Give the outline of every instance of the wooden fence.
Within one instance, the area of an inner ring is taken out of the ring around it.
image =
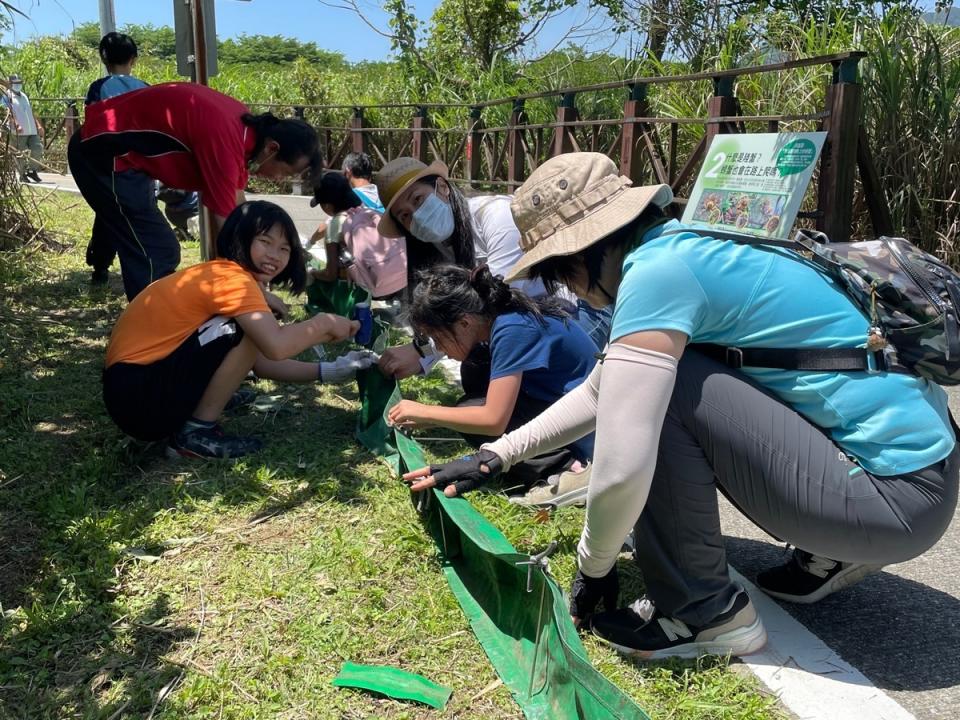
[[[776,132],[785,124],[828,133],[808,206],[801,214],[837,242],[850,239],[858,169],[863,198],[875,233],[892,233],[892,224],[863,128],[858,65],[865,53],[850,52],[708,73],[637,78],[490,100],[473,104],[385,104],[373,106],[252,105],[253,111],[267,110],[308,119],[317,128],[329,167],[338,167],[348,151],[368,152],[378,165],[400,155],[411,155],[427,162],[436,158],[446,163],[453,178],[476,188],[513,191],[542,161],[561,153],[586,150],[604,153],[617,162],[622,173],[638,183],[664,183],[672,186],[680,212],[713,137],[721,133]],[[806,113],[745,115],[736,94],[737,82],[745,77],[812,67],[830,69],[823,107],[810,107]],[[667,117],[653,112],[647,95],[652,87],[672,82],[693,87],[706,82],[713,86],[704,117]],[[582,119],[577,106],[578,97],[591,93],[623,91],[622,110],[616,117]],[[41,103],[60,103],[66,110],[54,118],[54,133],[48,132],[48,144],[54,147],[79,127],[79,102],[75,99],[37,99]],[[527,110],[530,103],[545,101],[554,105],[554,116],[538,123],[531,120]],[[408,117],[408,124],[370,125],[368,117]],[[694,142],[680,142],[681,128],[685,137],[694,130],[699,138]],[[450,117],[459,113],[461,121],[450,124]],[[442,118],[446,127],[431,121]]]

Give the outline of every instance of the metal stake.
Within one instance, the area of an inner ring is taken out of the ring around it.
[[[532,697],[543,627],[542,620],[547,581],[546,574],[548,567],[548,559],[555,551],[557,547],[557,541],[551,541],[547,548],[541,552],[530,556],[528,560],[517,562],[516,566],[527,565],[527,575],[526,592],[530,593],[533,589],[533,569],[540,569],[544,575],[540,595],[534,653],[528,687],[528,697]]]

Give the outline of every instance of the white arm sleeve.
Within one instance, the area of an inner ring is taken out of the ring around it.
[[[599,362],[584,382],[552,405],[531,421],[491,443],[481,446],[494,452],[503,460],[505,472],[513,465],[528,458],[568,445],[593,431],[595,426],[601,368]]]
[[[625,537],[640,515],[646,502],[656,465],[660,434],[676,377],[677,360],[669,355],[621,344],[614,344],[608,348],[604,361],[598,397],[595,452],[588,494],[585,524],[578,547],[579,568],[588,577],[603,577],[615,563]]]

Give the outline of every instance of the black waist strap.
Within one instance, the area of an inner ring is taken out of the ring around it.
[[[732,368],[750,367],[805,371],[883,371],[887,369],[885,359],[882,352],[869,353],[863,348],[794,348],[790,349],[772,348],[745,348],[729,347],[711,344],[694,343],[687,346],[688,350],[693,350]],[[869,358],[869,354],[873,354],[873,363]]]

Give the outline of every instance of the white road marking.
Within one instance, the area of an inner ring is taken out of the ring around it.
[[[741,658],[744,663],[779,699],[784,706],[802,720],[915,720],[914,716],[873,684],[861,672],[844,660],[825,643],[731,567],[731,576],[746,588],[766,628],[769,641],[763,651]]]

